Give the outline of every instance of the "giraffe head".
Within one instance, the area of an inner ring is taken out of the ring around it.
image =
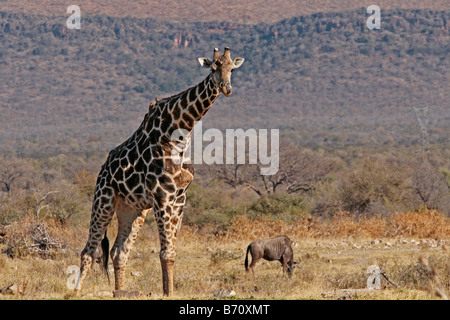
[[[213,61],[203,57],[197,59],[202,66],[211,70],[212,78],[217,88],[226,96],[230,96],[232,93],[231,78],[231,74],[233,70],[240,67],[244,63],[244,58],[236,58],[232,61],[230,54],[230,49],[227,47],[225,47],[224,53],[222,56],[217,48],[214,49]]]

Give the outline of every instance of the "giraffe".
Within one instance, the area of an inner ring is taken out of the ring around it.
[[[157,225],[160,242],[160,260],[162,272],[163,294],[167,296],[173,295],[173,267],[175,260],[175,243],[181,224],[187,189],[193,179],[194,173],[193,166],[187,161],[174,161],[172,152],[180,141],[170,139],[175,130],[182,129],[192,133],[195,122],[201,119],[222,92],[226,97],[232,95],[231,72],[242,65],[244,58],[231,59],[230,50],[227,46],[222,56],[215,47],[212,61],[203,57],[198,59],[201,66],[210,69],[208,76],[198,84],[178,94],[150,103],[148,112],[138,129],[124,142],[110,152],[98,175],[92,208],[88,242],[81,253],[81,264],[80,273],[75,292],[80,292],[86,276],[92,265],[93,256],[101,241],[105,239],[108,225],[116,213],[118,221],[118,234],[110,253],[114,268],[115,290],[124,289],[125,272],[130,252],[136,240],[139,231],[148,213],[153,210]],[[184,139],[184,143],[190,143],[190,133]],[[104,259],[108,259],[107,251],[103,253]]]

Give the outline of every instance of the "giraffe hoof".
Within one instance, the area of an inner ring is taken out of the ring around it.
[[[135,291],[119,290],[115,290],[113,293],[113,297],[116,298],[125,298],[132,299],[141,296],[141,292],[139,291]]]
[[[78,291],[74,291],[70,292],[66,294],[65,294],[63,298],[66,300],[79,297]]]

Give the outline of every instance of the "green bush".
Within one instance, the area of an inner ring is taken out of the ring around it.
[[[231,196],[224,191],[221,186],[212,186],[204,187],[198,184],[193,183],[188,190],[188,197],[183,220],[184,224],[195,225],[201,227],[208,225],[215,225],[221,229],[225,228],[230,224],[233,217],[243,215],[252,218],[260,218],[267,217],[274,220],[293,221],[297,220],[300,216],[308,212],[308,207],[305,200],[300,196],[293,194],[277,193],[272,195],[259,198],[253,201],[238,201],[240,202],[226,201],[227,197],[232,197],[232,191],[228,190]]]
[[[260,198],[252,203],[246,209],[246,214],[252,218],[259,218],[268,217],[275,220],[291,221],[295,221],[302,215],[308,213],[308,207],[304,199],[298,195],[294,194],[280,193],[276,193],[272,195]]]

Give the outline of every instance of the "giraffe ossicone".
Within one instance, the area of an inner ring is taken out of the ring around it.
[[[183,129],[189,132],[193,130],[195,122],[200,120],[210,108],[221,93],[227,96],[232,95],[231,72],[242,65],[244,58],[231,59],[230,49],[226,47],[222,56],[216,47],[212,61],[206,58],[197,59],[203,67],[211,69],[209,75],[198,84],[178,94],[160,100],[156,98],[154,103],[150,103],[148,112],[138,129],[124,142],[110,152],[99,173],[94,195],[88,241],[81,254],[81,268],[76,290],[81,290],[87,274],[92,265],[93,257],[112,219],[116,213],[118,221],[118,234],[110,253],[114,268],[116,290],[124,289],[125,272],[130,252],[136,240],[139,231],[148,213],[153,210],[156,220],[160,241],[160,257],[164,294],[170,296],[173,292],[173,267],[175,259],[175,243],[181,224],[187,189],[194,176],[194,168],[189,162],[175,161],[172,151],[178,142],[171,140],[172,133],[176,130]],[[107,266],[108,251],[103,253],[103,267]],[[110,248],[101,248],[105,251]]]

